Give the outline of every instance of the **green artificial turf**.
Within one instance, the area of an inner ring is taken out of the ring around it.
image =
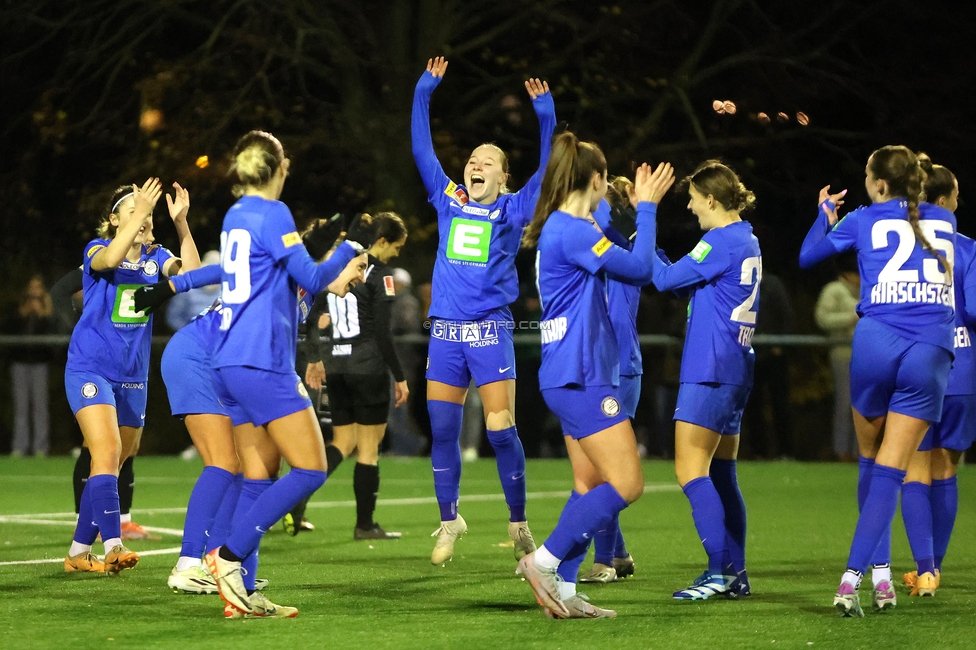
[[[974,492],[976,473],[964,465],[960,472],[960,512],[941,587],[935,598],[911,598],[900,586],[900,574],[913,568],[900,514],[895,519],[893,558],[899,601],[894,611],[857,620],[839,618],[830,604],[845,563],[856,518],[856,465],[742,462],[738,471],[749,514],[748,561],[755,596],[740,601],[674,602],[670,593],[686,586],[702,571],[705,557],[692,523],[688,502],[674,483],[672,464],[657,461],[644,464],[647,489],[642,499],[620,516],[628,547],[636,562],[636,576],[610,585],[583,585],[594,604],[619,611],[616,620],[550,621],[543,616],[527,584],[518,579],[506,531],[507,513],[492,460],[464,465],[461,508],[470,532],[457,545],[454,560],[443,567],[430,565],[431,532],[439,525],[428,460],[384,458],[377,520],[387,529],[405,532],[400,541],[353,542],[352,462],[343,465],[314,498],[307,513],[317,530],[291,538],[278,526],[263,539],[260,575],[272,581],[267,593],[275,602],[301,608],[297,620],[224,620],[218,597],[175,595],[164,584],[178,553],[146,555],[135,569],[117,578],[64,573],[58,563],[9,565],[5,562],[64,557],[72,534],[71,458],[0,460],[0,630],[4,647],[101,648],[462,648],[786,648],[969,647],[976,645],[976,565]],[[135,551],[178,548],[185,504],[201,464],[147,456],[136,460],[135,520],[143,525],[174,530],[157,541],[130,542]],[[567,460],[528,462],[529,522],[540,544],[553,528],[572,482]],[[861,601],[869,611],[870,590],[865,579]]]

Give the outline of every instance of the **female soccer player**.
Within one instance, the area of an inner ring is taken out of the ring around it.
[[[186,222],[190,194],[175,182],[176,199],[167,194],[167,205],[180,239],[181,258],[177,258],[164,248],[146,245],[147,233],[151,233],[152,210],[163,192],[158,179],[150,178],[142,186],[120,187],[112,197],[108,216],[99,228],[99,236],[86,246],[83,262],[84,310],[72,333],[65,372],[66,393],[91,455],[91,474],[82,494],[78,521],[71,547],[64,563],[65,571],[102,571],[113,574],[135,566],[140,558],[122,544],[118,484],[119,467],[138,446],[144,422],[151,336],[151,316],[133,309],[133,295],[138,286],[200,266],[199,256]],[[104,564],[91,555],[91,547],[100,531],[105,551]]]
[[[958,508],[957,468],[963,452],[971,446],[976,436],[976,370],[972,342],[976,332],[976,241],[957,233],[953,262],[955,310],[954,361],[949,374],[941,421],[931,425],[918,450],[913,454],[902,489],[902,514],[917,569],[904,575],[903,580],[913,596],[934,596],[941,579],[941,565],[947,550]],[[926,202],[955,213],[959,200],[958,181],[951,171],[940,165],[934,165],[927,155],[920,153],[917,160],[926,174],[924,189]]]
[[[326,459],[318,421],[306,392],[294,369],[298,319],[295,302],[299,286],[315,294],[350,271],[359,278],[366,262],[362,244],[347,239],[326,262],[316,265],[305,249],[289,209],[279,200],[290,164],[279,141],[269,133],[253,130],[240,139],[234,151],[234,170],[242,183],[234,188],[239,200],[227,211],[221,235],[222,303],[220,333],[213,354],[218,396],[232,418],[237,449],[244,466],[245,478],[255,480],[254,501],[247,513],[235,518],[233,530],[225,544],[206,555],[207,566],[215,578],[228,618],[254,614],[242,576],[241,562],[257,550],[262,535],[299,501],[313,493],[326,479]],[[272,484],[270,478],[278,469],[278,454],[287,460],[292,471]]]
[[[430,562],[441,564],[452,558],[455,542],[468,528],[457,511],[461,470],[460,437],[464,400],[472,377],[484,405],[487,434],[496,454],[499,475],[510,512],[509,532],[517,560],[536,548],[525,518],[525,457],[514,419],[515,363],[512,330],[514,325],[508,305],[517,298],[518,282],[514,261],[523,229],[531,218],[549,153],[555,124],[555,110],[547,84],[535,78],[524,83],[540,122],[541,147],[540,168],[518,193],[508,193],[508,158],[495,144],[482,144],[472,152],[465,166],[463,187],[449,180],[434,153],[429,123],[429,99],[446,72],[448,62],[440,57],[430,60],[416,88],[412,112],[412,145],[414,157],[438,219],[439,241],[433,276],[432,302],[429,313],[432,321],[427,374],[427,397],[433,437],[431,454],[436,497],[440,508],[441,526],[432,534],[438,538]]]
[[[945,391],[953,354],[954,316],[952,278],[956,221],[950,210],[920,202],[925,175],[912,151],[902,146],[886,146],[874,152],[867,161],[865,187],[873,204],[855,210],[838,222],[837,210],[847,190],[831,195],[827,186],[820,191],[820,214],[801,247],[800,265],[806,269],[841,251],[856,250],[861,274],[861,303],[852,348],[851,377],[853,416],[862,459],[858,493],[860,512],[847,567],[832,604],[846,617],[863,615],[857,591],[866,568],[892,521],[908,464],[930,424],[941,419]],[[879,611],[895,605],[895,595],[889,577],[875,575],[874,604]]]
[[[517,571],[529,582],[548,615],[558,618],[613,618],[616,612],[593,607],[576,589],[576,572],[595,532],[608,524],[621,510],[638,499],[643,491],[643,477],[634,434],[628,416],[620,407],[618,350],[606,306],[606,275],[637,283],[649,281],[653,267],[656,205],[674,180],[670,165],[662,164],[652,173],[646,164],[637,170],[635,192],[638,200],[637,233],[633,253],[612,245],[590,216],[607,191],[606,160],[597,145],[580,141],[568,131],[556,137],[533,221],[525,231],[524,246],[537,246],[538,282],[543,309],[540,384],[546,404],[561,422],[576,484],[587,487],[586,494],[572,494],[553,533],[536,551],[522,558]]]
[[[735,474],[741,418],[752,386],[754,359],[751,343],[759,307],[759,293],[762,270],[761,250],[750,223],[741,219],[741,213],[753,207],[755,198],[730,168],[715,159],[702,163],[686,180],[689,196],[688,209],[694,214],[705,233],[693,251],[673,264],[664,258],[655,258],[654,285],[661,291],[671,291],[690,296],[689,314],[680,374],[680,384],[675,412],[675,472],[680,485],[691,504],[694,523],[709,559],[707,570],[689,587],[672,594],[675,600],[702,600],[718,594],[734,597],[751,593],[745,567],[746,511]]]
[[[373,518],[380,484],[378,462],[379,446],[385,434],[390,400],[389,373],[393,374],[395,385],[395,406],[406,403],[409,389],[393,343],[390,315],[395,294],[392,271],[387,263],[398,255],[407,238],[407,229],[400,216],[392,212],[382,212],[373,217],[362,215],[375,240],[371,247],[364,281],[343,297],[330,293],[327,297],[332,333],[332,347],[323,355],[327,374],[326,388],[332,415],[333,441],[326,449],[329,474],[333,472],[347,455],[358,449],[353,478],[357,515],[354,540],[395,539],[401,537],[402,533],[385,531]]]

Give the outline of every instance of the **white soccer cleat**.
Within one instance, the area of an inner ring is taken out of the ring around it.
[[[577,593],[571,597],[562,601],[570,615],[563,617],[556,616],[551,610],[546,609],[546,615],[550,618],[584,618],[588,619],[609,618],[615,618],[618,613],[614,610],[604,609],[592,605],[585,594]]]
[[[431,555],[431,563],[435,565],[440,565],[452,559],[454,551],[454,543],[459,539],[467,532],[467,525],[463,518],[458,514],[456,519],[452,521],[442,521],[440,527],[432,533],[431,537],[438,537]]]
[[[510,522],[508,526],[508,533],[510,538],[514,543],[514,554],[517,561],[522,559],[525,556],[534,552],[537,547],[531,532],[528,527],[527,522],[522,521],[520,522]]]
[[[596,562],[592,565],[591,569],[578,578],[580,583],[601,583],[605,584],[617,580],[617,575],[615,567]]]
[[[218,555],[221,546],[206,555],[206,561],[209,572],[215,579],[220,597],[230,608],[232,613],[249,614],[253,613],[242,578],[242,570],[241,563],[225,560]],[[225,606],[225,617],[234,618],[237,616],[228,616],[228,608]]]
[[[520,560],[516,573],[529,583],[539,604],[547,611],[547,615],[556,618],[568,618],[572,615],[559,597],[559,591],[558,584],[562,579],[558,574],[556,569],[542,568],[535,563],[534,553],[525,556]]]
[[[218,593],[218,588],[216,582],[212,576],[201,567],[191,567],[181,571],[174,568],[167,580],[167,586],[177,593],[181,592],[191,594],[213,594]]]
[[[283,606],[275,604],[269,600],[266,596],[259,592],[255,592],[249,598],[253,611],[248,617],[269,618],[294,618],[298,616],[299,610],[294,607]]]

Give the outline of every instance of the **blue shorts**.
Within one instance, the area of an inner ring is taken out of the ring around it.
[[[144,427],[147,398],[147,382],[116,382],[89,371],[77,371],[66,368],[64,374],[66,394],[71,410],[75,414],[83,408],[96,404],[107,404],[113,406],[117,412],[118,425],[139,428]]]
[[[864,418],[875,418],[893,412],[931,422],[938,422],[942,416],[943,401],[953,356],[950,351],[934,345],[906,339],[876,320],[861,319],[856,328],[852,344],[851,377],[851,404]]]
[[[623,410],[631,419],[635,418],[636,410],[640,399],[642,375],[621,375],[619,378],[620,384],[618,390]]]
[[[171,338],[163,353],[161,361],[161,373],[166,387],[172,414],[178,417],[193,414],[205,414],[228,415],[227,409],[221,404],[217,397],[217,381],[216,372],[212,366],[212,358],[210,353],[197,338],[186,333],[187,329],[182,329]]]
[[[618,388],[607,385],[586,387],[570,386],[543,389],[542,394],[545,402],[549,408],[559,419],[563,429],[563,433],[577,440],[599,432],[619,423],[628,421],[628,416],[621,406]]]
[[[681,421],[703,427],[723,435],[739,435],[742,417],[752,386],[714,383],[680,383],[675,412],[673,417],[674,421]]]
[[[217,383],[217,396],[235,426],[246,423],[262,426],[270,422],[306,409],[312,406],[306,389],[296,373],[278,373],[246,366],[228,366],[216,369]]]
[[[468,387],[473,377],[476,387],[501,380],[516,379],[512,316],[507,307],[496,311],[480,321],[453,321],[434,318],[431,324],[426,376],[430,380],[460,387]]]
[[[962,395],[946,395],[944,399],[941,421],[932,424],[919,447],[919,451],[929,451],[934,448],[940,448],[961,451],[967,450],[976,440],[976,394],[964,394]]]

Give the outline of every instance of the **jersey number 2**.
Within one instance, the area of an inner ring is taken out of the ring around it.
[[[761,257],[756,256],[743,259],[740,275],[740,285],[754,285],[748,298],[733,310],[730,320],[737,322],[755,325],[757,321],[757,310],[753,310],[758,296],[762,274],[762,266]]]

